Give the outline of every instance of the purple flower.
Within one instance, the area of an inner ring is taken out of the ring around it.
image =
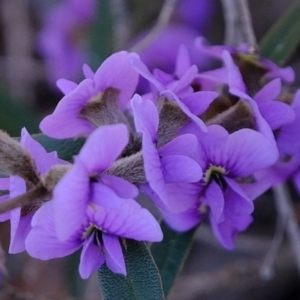
[[[104,173],[118,157],[128,142],[128,132],[125,125],[119,124],[99,128],[90,135],[86,143],[76,158],[74,166],[61,180],[56,187],[53,194],[53,200],[45,204],[35,215],[32,222],[33,227],[26,240],[26,248],[31,256],[45,260],[57,257],[63,257],[82,247],[79,270],[82,279],[88,277],[105,262],[110,269],[114,272],[126,275],[126,268],[119,238],[129,238],[141,241],[162,241],[162,233],[158,223],[152,215],[131,198],[137,197],[138,191],[136,187],[123,179]]]
[[[202,171],[199,165],[192,157],[196,154],[198,143],[196,137],[190,134],[179,136],[158,149],[156,148],[157,142],[157,131],[159,123],[158,111],[154,104],[151,100],[143,100],[139,95],[135,95],[132,100],[132,106],[134,115],[134,119],[137,131],[142,133],[142,149],[145,172],[149,185],[148,187],[143,186],[142,190],[153,199],[156,204],[163,210],[176,212],[184,210],[197,200],[199,190],[197,185],[193,184],[201,179],[202,175]],[[149,186],[151,189],[147,189]]]
[[[35,210],[31,210],[25,207],[23,208],[17,208],[5,214],[10,216],[11,228],[11,240],[9,250],[10,253],[18,253],[25,250],[25,240],[28,234],[32,227],[30,223],[35,212]],[[59,164],[63,164],[67,163],[58,158],[56,152],[47,153],[43,147],[36,141],[32,138],[25,128],[21,131],[21,139],[20,144],[26,149],[34,160],[38,171],[43,176],[49,169],[55,165]],[[9,198],[12,198],[20,195],[26,193],[29,183],[26,183],[24,179],[16,176],[10,176],[10,179],[2,179],[2,181],[7,180],[8,185],[4,188],[10,191]],[[1,184],[1,190],[5,186]]]
[[[81,65],[87,61],[87,51],[84,40],[83,30],[87,28],[94,18],[97,1],[93,0],[81,1],[83,0],[66,0],[61,3],[54,6],[48,13],[44,23],[43,28],[39,34],[37,41],[37,46],[39,51],[45,59],[46,67],[48,75],[49,81],[53,83],[60,78],[76,79],[80,75]]]
[[[164,213],[165,220],[175,229],[181,231],[186,230],[194,226],[198,219],[199,222],[208,207],[210,219],[215,234],[223,246],[230,249],[234,247],[234,238],[238,232],[244,230],[252,220],[251,215],[253,211],[253,206],[252,199],[249,198],[243,188],[246,183],[241,183],[253,174],[270,166],[275,163],[278,157],[277,149],[273,145],[267,138],[260,133],[250,129],[242,129],[229,135],[224,129],[218,126],[213,126],[208,133],[204,134],[199,142],[200,143],[199,162],[205,175],[200,182],[200,188],[198,205],[194,204],[184,212],[180,212],[176,214]]]
[[[232,58],[228,52],[224,50],[223,55],[225,66],[228,71],[227,79],[230,90],[232,93],[243,98],[247,101],[253,106],[254,100],[258,107],[258,109],[262,117],[266,120],[270,127],[273,131],[278,129],[285,124],[291,123],[295,118],[295,113],[293,108],[289,105],[281,101],[275,100],[279,97],[281,90],[281,80],[278,78],[273,80],[267,84],[254,95],[252,101],[249,96],[247,97],[244,96],[246,92],[246,87],[243,81],[242,76],[238,68],[234,63]]]
[[[40,125],[41,130],[46,134],[55,138],[68,138],[91,133],[96,128],[102,125],[118,123],[122,122],[126,123],[127,121],[123,113],[136,87],[138,79],[138,75],[132,68],[129,63],[129,55],[125,50],[112,55],[106,59],[94,74],[90,68],[85,64],[84,71],[86,78],[79,85],[67,80],[59,80],[58,85],[65,94],[53,113],[43,119]]]
[[[279,68],[276,64],[271,61],[267,59],[254,56],[250,51],[250,49],[245,43],[236,48],[231,46],[220,45],[214,46],[209,46],[205,45],[205,39],[201,37],[196,39],[196,45],[202,54],[208,55],[217,59],[222,59],[222,55],[224,50],[228,51],[232,56],[241,56],[241,57],[249,55],[249,57],[253,60],[260,66],[266,69],[266,73],[264,75],[265,78],[280,78],[286,82],[290,83],[294,81],[295,75],[293,70],[291,67]]]
[[[154,87],[153,95],[145,95],[144,98],[152,98],[154,103],[156,103],[158,99],[157,94],[158,94],[177,104],[184,114],[203,131],[207,131],[206,126],[202,120],[197,117],[204,112],[218,95],[218,93],[209,91],[205,92],[194,92],[192,86],[193,81],[197,73],[197,67],[194,65],[191,66],[186,53],[185,48],[181,47],[179,54],[175,73],[179,78],[175,80],[170,80],[170,75],[168,79],[166,77],[159,80],[154,76],[140,59],[138,55],[131,55],[131,63],[134,69],[150,82]],[[156,75],[163,75],[161,73]]]

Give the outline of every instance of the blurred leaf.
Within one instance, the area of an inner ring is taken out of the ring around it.
[[[74,155],[77,155],[82,147],[85,141],[85,138],[81,138],[59,139],[55,139],[47,136],[43,134],[36,134],[31,136],[36,140],[45,148],[47,152],[57,151],[59,158],[60,158],[67,161],[72,161]]]
[[[134,240],[126,240],[126,249],[123,249],[127,270],[127,277],[112,272],[105,264],[99,269],[98,274],[99,282],[101,287],[104,300],[160,300],[164,299],[160,277],[150,252],[145,243],[133,241]]]
[[[25,127],[28,131],[33,132],[38,132],[38,119],[36,114],[27,106],[23,103],[18,102],[13,99],[2,90],[0,88],[0,108],[1,106],[0,115],[0,128],[8,133],[12,136],[19,136],[22,128]]]
[[[194,235],[196,228],[186,232],[182,233],[177,232],[171,229],[164,223],[162,223],[161,226],[163,232],[164,238],[162,242],[152,244],[150,249],[153,257],[160,273],[163,286],[164,293],[166,297],[167,297],[187,257],[192,245]]]
[[[112,54],[113,48],[113,32],[112,17],[110,7],[111,4],[109,0],[102,0],[98,1],[96,17],[94,22],[90,31],[90,65],[93,70],[96,70],[100,65],[108,56]]]
[[[300,36],[299,32],[300,26],[300,1],[298,0],[291,6],[274,26],[270,30],[265,36],[262,40],[260,44],[260,55],[269,59],[273,61],[278,64],[282,65],[287,62],[287,61],[296,49],[300,42]]]

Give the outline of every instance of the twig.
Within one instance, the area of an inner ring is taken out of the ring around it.
[[[273,187],[275,201],[278,213],[283,220],[286,220],[286,228],[287,234],[291,244],[293,250],[297,268],[300,277],[300,233],[295,214],[293,209],[291,200],[290,195],[287,188],[285,184],[280,184]]]
[[[128,10],[126,6],[126,4],[124,0],[112,0],[110,1],[112,16],[113,16],[114,36],[114,50],[117,51],[123,49],[129,40],[131,33],[131,25],[130,18],[128,15]]]
[[[277,216],[277,220],[275,234],[268,252],[267,253],[264,260],[259,272],[262,279],[265,280],[269,280],[273,278],[274,274],[274,265],[276,257],[278,253],[283,240],[285,230],[287,221],[287,220],[286,216],[284,219],[283,215],[280,214]]]
[[[142,51],[148,46],[157,38],[159,34],[168,24],[171,18],[176,5],[177,0],[165,0],[164,4],[158,18],[157,22],[150,32],[139,42],[129,50],[134,52],[138,53]]]
[[[238,46],[242,43],[247,43],[251,47],[257,50],[257,43],[255,35],[253,30],[251,18],[250,14],[247,0],[221,0],[223,6],[225,23],[225,44],[236,46]]]
[[[41,185],[37,185],[36,187],[25,193],[10,199],[10,200],[0,203],[0,214],[11,210],[20,207],[22,207],[29,204],[33,204],[37,202],[41,203],[44,199],[48,199],[49,198],[49,194],[45,188]]]

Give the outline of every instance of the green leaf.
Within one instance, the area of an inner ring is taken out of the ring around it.
[[[108,56],[112,54],[113,48],[113,30],[112,17],[110,7],[111,4],[109,0],[102,0],[98,1],[96,17],[90,31],[90,59],[89,63],[92,69],[96,70],[100,65]]]
[[[156,266],[150,252],[145,243],[133,241],[134,240],[126,240],[126,249],[123,245],[123,251],[127,269],[127,276],[120,275],[112,272],[105,264],[99,269],[98,274],[99,282],[101,287],[104,300],[160,300],[165,299],[163,293],[160,277]]]
[[[64,160],[68,161],[72,161],[74,155],[77,155],[82,147],[85,141],[85,138],[81,138],[59,139],[55,139],[47,136],[43,134],[36,134],[31,136],[36,140],[45,148],[47,152],[57,151],[58,155],[58,157]]]
[[[8,133],[13,136],[19,136],[22,128],[25,127],[28,131],[33,132],[38,132],[38,119],[36,114],[30,108],[30,107],[19,101],[11,97],[3,91],[0,86],[0,108],[1,106],[0,115],[0,128]]]
[[[195,231],[196,231],[196,228],[186,232],[182,233],[177,232],[172,230],[164,223],[162,223],[161,226],[163,232],[164,238],[162,242],[153,244],[150,249],[157,266],[160,273],[163,286],[164,293],[166,297],[167,297],[180,271],[191,248]]]
[[[260,44],[260,55],[269,59],[273,61],[278,64],[282,65],[287,62],[287,61],[296,49],[300,42],[300,36],[299,32],[300,24],[300,1],[298,0],[292,5],[290,7],[275,25],[271,29],[264,37]]]

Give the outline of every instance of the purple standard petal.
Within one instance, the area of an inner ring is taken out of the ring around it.
[[[77,159],[71,170],[70,169],[59,182],[53,192],[53,202],[57,235],[60,240],[65,241],[76,231],[82,226],[82,221],[84,220],[86,209],[90,195],[90,179],[85,168],[79,159]]]
[[[141,207],[135,200],[129,199],[120,199],[120,204],[114,208],[110,205],[100,206],[95,204],[95,207],[89,207],[88,212],[90,221],[95,224],[106,233],[122,237],[134,239],[140,241],[145,241],[156,242],[162,240],[162,232],[158,223],[148,210]],[[99,195],[94,195],[95,199],[95,203],[99,203],[101,201],[96,199]],[[109,199],[107,199],[108,203]]]
[[[84,165],[89,175],[103,171],[110,167],[111,164],[117,159],[128,142],[128,130],[125,124],[115,124],[114,125],[102,126],[96,129],[88,138],[85,144],[79,153],[78,158]]]
[[[259,104],[261,104],[268,101],[276,99],[279,95],[281,91],[282,87],[281,81],[278,77],[267,84],[259,91],[257,93],[254,97],[253,99]]]
[[[129,61],[130,54],[126,51],[122,51],[114,54],[107,58],[96,72],[94,78],[95,82],[95,86],[98,91],[103,91],[107,88],[111,87],[120,90],[119,100],[120,108],[124,109],[131,98],[136,88],[138,81],[139,75],[130,64]]]
[[[164,178],[165,183],[193,182],[199,182],[202,177],[202,170],[198,163],[192,159],[188,157],[180,155],[171,155],[173,156],[168,156],[161,158],[162,170]]]
[[[236,177],[242,177],[250,175],[255,172],[271,166],[278,160],[278,152],[276,147],[275,147],[260,133],[250,129],[242,129],[229,135],[226,143],[223,149],[215,149],[215,155],[216,161],[213,162],[218,166],[224,166],[230,175]]]
[[[92,132],[94,128],[88,121],[78,117],[80,111],[87,102],[94,96],[94,92],[93,81],[89,79],[86,79],[80,83],[75,90],[65,96],[58,104],[54,112],[50,115],[44,118],[40,124],[40,128],[42,132],[52,137],[60,139],[73,137],[84,134],[88,134]]]
[[[195,153],[198,149],[198,141],[196,137],[192,134],[185,134],[180,136],[179,136],[172,140],[171,141],[160,148],[158,150],[159,155],[163,157],[173,155],[183,155],[191,157],[193,157]]]
[[[159,121],[159,117],[157,109],[155,105],[152,101],[144,99],[143,99],[137,94],[135,94],[135,95],[131,101],[131,105],[133,110],[135,126],[137,131],[141,133],[146,134],[150,136],[153,142],[157,141],[156,140],[156,134],[158,129]]]
[[[278,101],[274,100],[274,101],[265,102],[260,105],[259,104],[259,109],[263,117],[268,123],[273,131],[280,128],[281,127],[286,124],[293,122],[296,116],[294,111],[292,107],[289,105],[280,101]]]
[[[66,95],[72,92],[76,89],[78,85],[74,82],[66,79],[58,79],[56,83],[57,86],[61,91],[64,95]]]
[[[90,208],[93,208],[93,203],[97,204],[99,206],[111,209],[119,209],[123,202],[128,200],[128,198],[120,198],[116,191],[115,191],[110,187],[102,183],[102,181],[100,178],[100,182],[96,182],[92,183],[91,188],[91,198],[89,204],[88,215],[92,212],[92,216],[93,215],[93,211],[90,211]]]
[[[215,98],[217,98],[219,94],[215,92],[205,91],[199,91],[201,92],[196,92],[190,95],[183,98],[182,97],[182,101],[194,115],[199,116],[206,111]]]
[[[137,197],[139,192],[136,186],[125,180],[119,177],[114,176],[104,174],[106,175],[101,175],[101,182],[105,185],[112,189],[119,197],[124,198],[133,198]]]
[[[211,214],[211,218],[213,218],[215,223],[216,222],[218,223],[224,220],[224,218],[223,214],[225,202],[224,201],[224,196],[222,191],[219,185],[213,180],[212,180],[208,187],[205,190],[205,192],[202,198],[202,202],[207,205],[209,206]]]
[[[115,273],[117,273],[121,274],[125,276],[127,275],[124,257],[123,255],[121,246],[118,237],[103,233],[102,237],[103,239],[103,244],[106,251],[105,260],[106,258],[106,264],[109,269]]]
[[[94,234],[92,234],[84,243],[80,258],[79,272],[81,277],[84,279],[86,279],[93,273],[104,263],[105,259],[105,257],[101,246],[94,243]]]

